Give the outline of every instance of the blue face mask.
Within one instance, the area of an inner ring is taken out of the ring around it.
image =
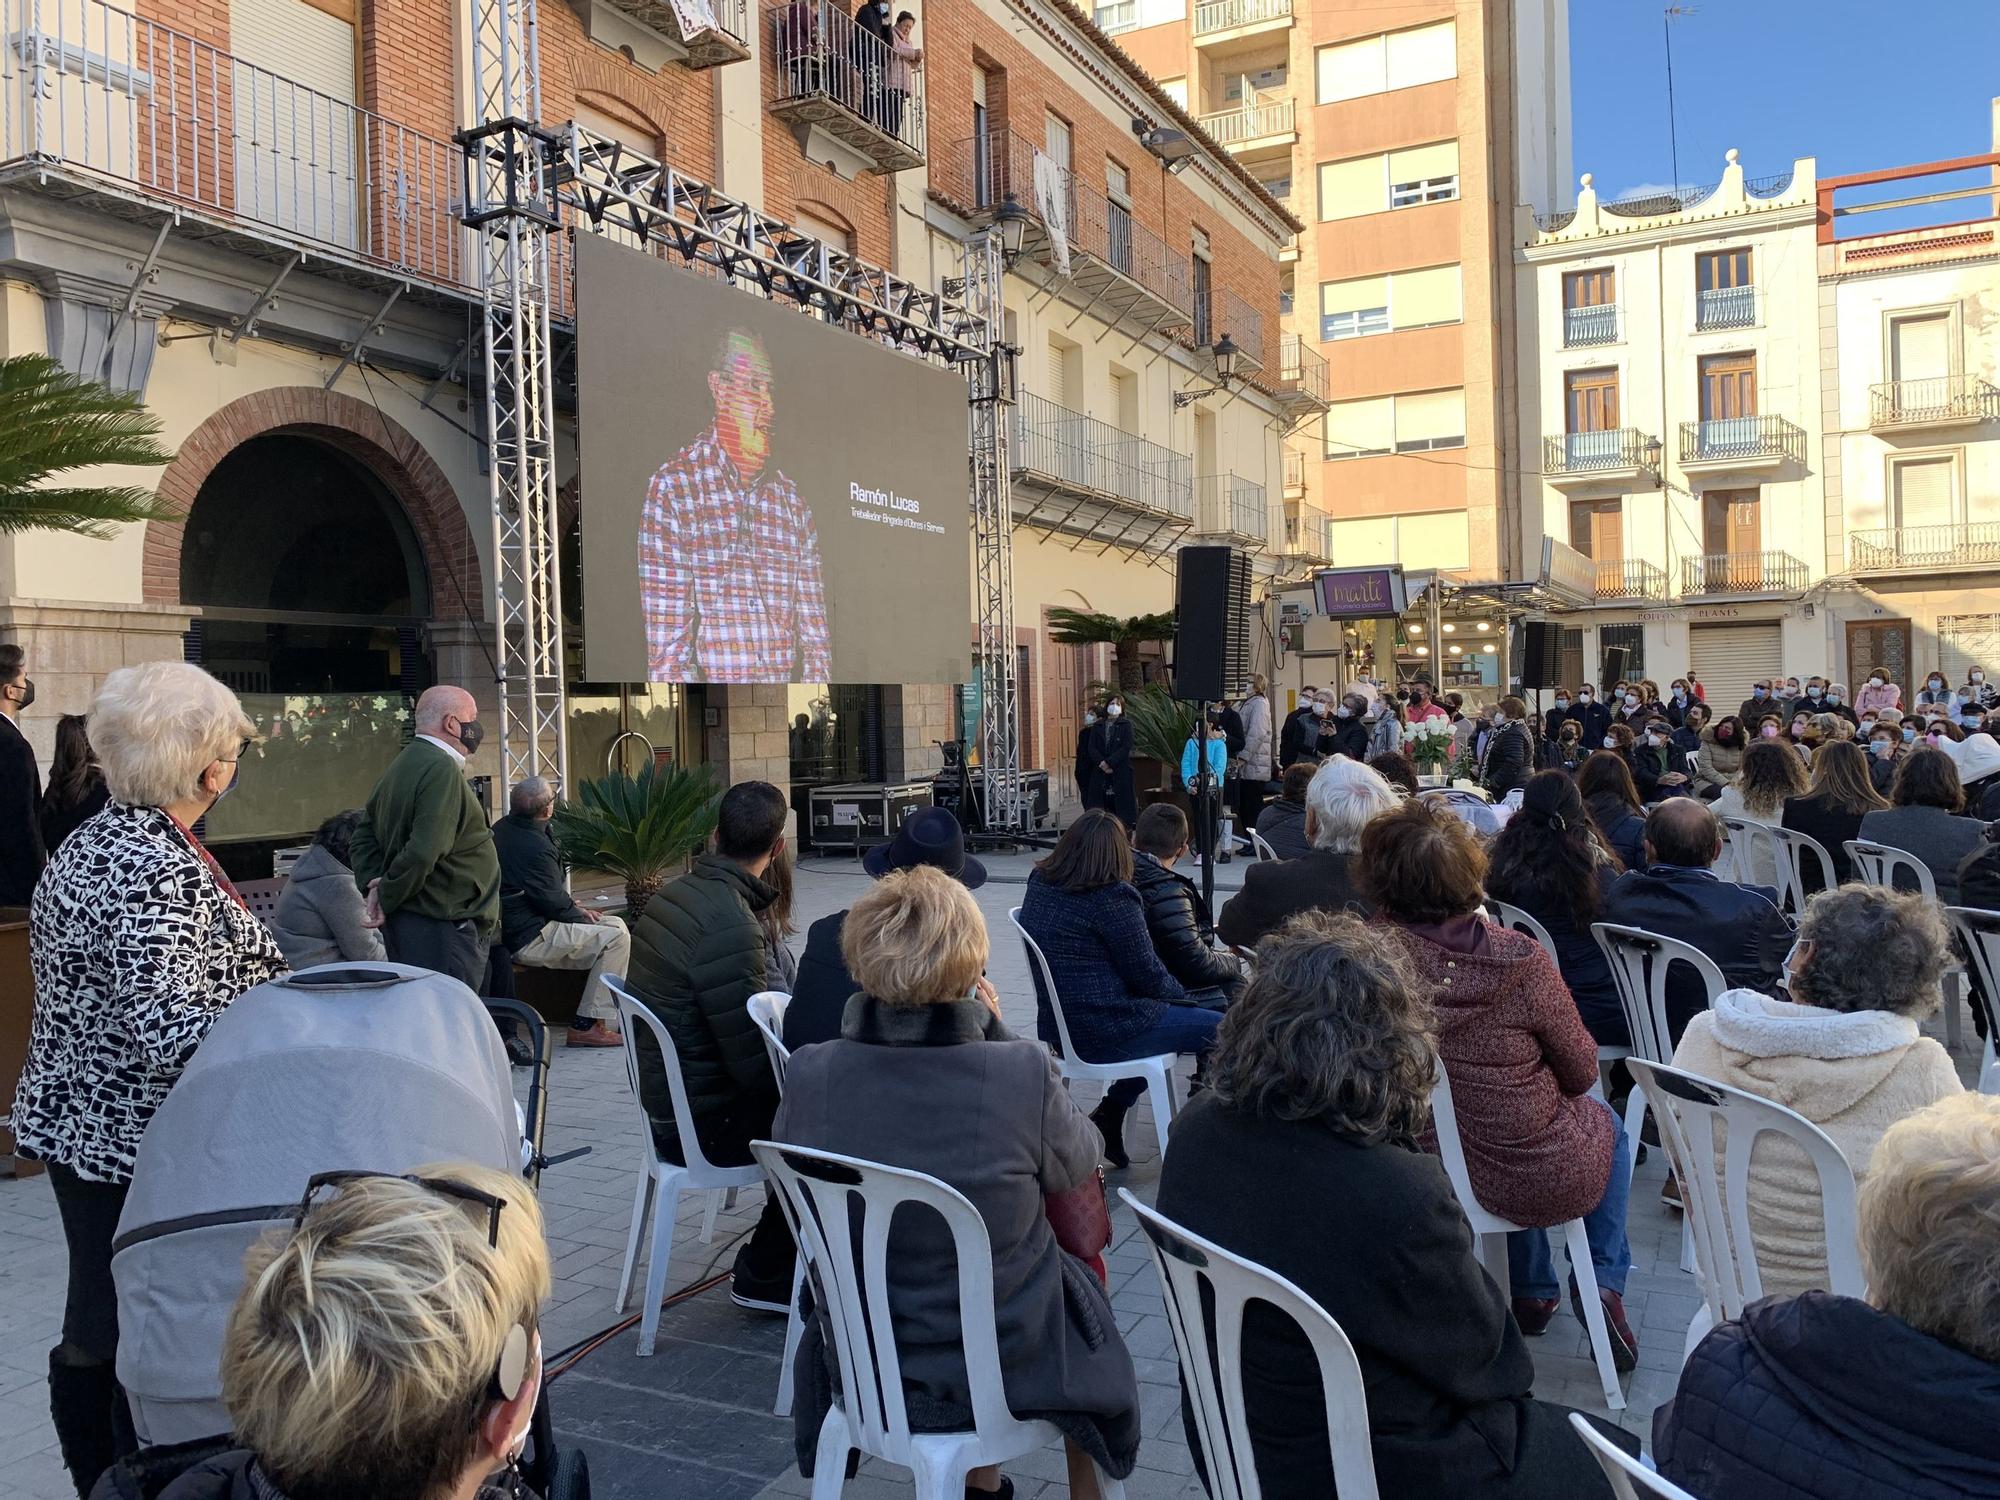
[[[1903,740],[1907,743],[1914,741],[1917,732],[1913,726],[1902,726],[1902,734]]]
[[[1753,698],[1760,700],[1764,699],[1767,695],[1767,689],[1760,686],[1753,688]]]

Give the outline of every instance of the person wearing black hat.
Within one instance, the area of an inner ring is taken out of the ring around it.
[[[843,910],[815,921],[808,930],[806,946],[799,961],[797,981],[783,1022],[783,1041],[788,1050],[838,1039],[847,1001],[858,989],[841,955],[841,936],[847,912]],[[870,848],[863,857],[863,868],[874,878],[919,865],[933,866],[958,879],[969,891],[980,888],[988,876],[982,863],[966,853],[963,830],[956,817],[942,807],[919,808],[903,824],[892,841]]]

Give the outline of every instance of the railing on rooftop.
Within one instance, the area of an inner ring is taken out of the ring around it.
[[[2000,390],[1979,376],[1961,373],[1956,375],[1880,383],[1871,387],[1871,426],[1880,427],[1986,421],[2000,418]]]
[[[1263,485],[1231,473],[1200,476],[1196,478],[1197,512],[1195,532],[1205,535],[1230,535],[1261,542],[1268,536],[1269,509]]]
[[[1856,573],[1892,571],[1926,571],[2000,566],[2000,523],[1985,522],[1890,528],[1856,531],[1849,536],[1849,565]]]
[[[1067,488],[1190,520],[1194,517],[1192,458],[1028,392],[1022,394],[1013,410],[1010,459],[1016,471],[1044,477]]]
[[[1279,381],[1281,387],[1322,403],[1329,399],[1328,362],[1295,333],[1282,333],[1280,339]]]
[[[1225,147],[1240,145],[1261,138],[1290,133],[1295,130],[1294,100],[1287,98],[1243,105],[1199,116],[1196,122],[1219,144]]]
[[[1710,554],[1683,559],[1683,595],[1711,595],[1729,593],[1801,593],[1811,584],[1808,565],[1784,551],[1772,551]]]
[[[909,164],[909,155],[921,162],[925,151],[924,70],[904,64],[881,39],[857,25],[836,0],[792,0],[770,7],[776,71],[775,107],[805,107],[821,100],[836,106],[847,118],[868,127],[901,150],[870,152],[886,170]]]
[[[1290,17],[1293,13],[1293,0],[1201,0],[1195,5],[1193,33],[1197,38],[1208,34]]]
[[[455,287],[469,281],[457,205],[462,176],[458,146],[253,65],[184,33],[96,0],[0,0],[0,161],[36,160],[117,182],[211,215]]]

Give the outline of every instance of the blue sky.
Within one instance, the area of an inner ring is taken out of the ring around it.
[[[2000,0],[1691,0],[1696,14],[1672,22],[1680,182],[1710,184],[1722,175],[1725,151],[1734,146],[1751,178],[1785,172],[1796,157],[1815,156],[1822,176],[1978,154],[1991,149],[1990,100],[2000,92]],[[1663,0],[1569,0],[1575,170],[1594,173],[1597,191],[1609,197],[1643,185],[1672,184],[1662,29]],[[1918,87],[1900,90],[1894,79],[1921,79]]]

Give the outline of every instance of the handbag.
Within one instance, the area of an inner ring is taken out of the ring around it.
[[[1104,1187],[1103,1172],[1101,1166],[1080,1184],[1064,1192],[1044,1195],[1045,1215],[1061,1248],[1086,1263],[1101,1283],[1108,1287],[1108,1274],[1102,1253],[1111,1242],[1111,1229]]]

